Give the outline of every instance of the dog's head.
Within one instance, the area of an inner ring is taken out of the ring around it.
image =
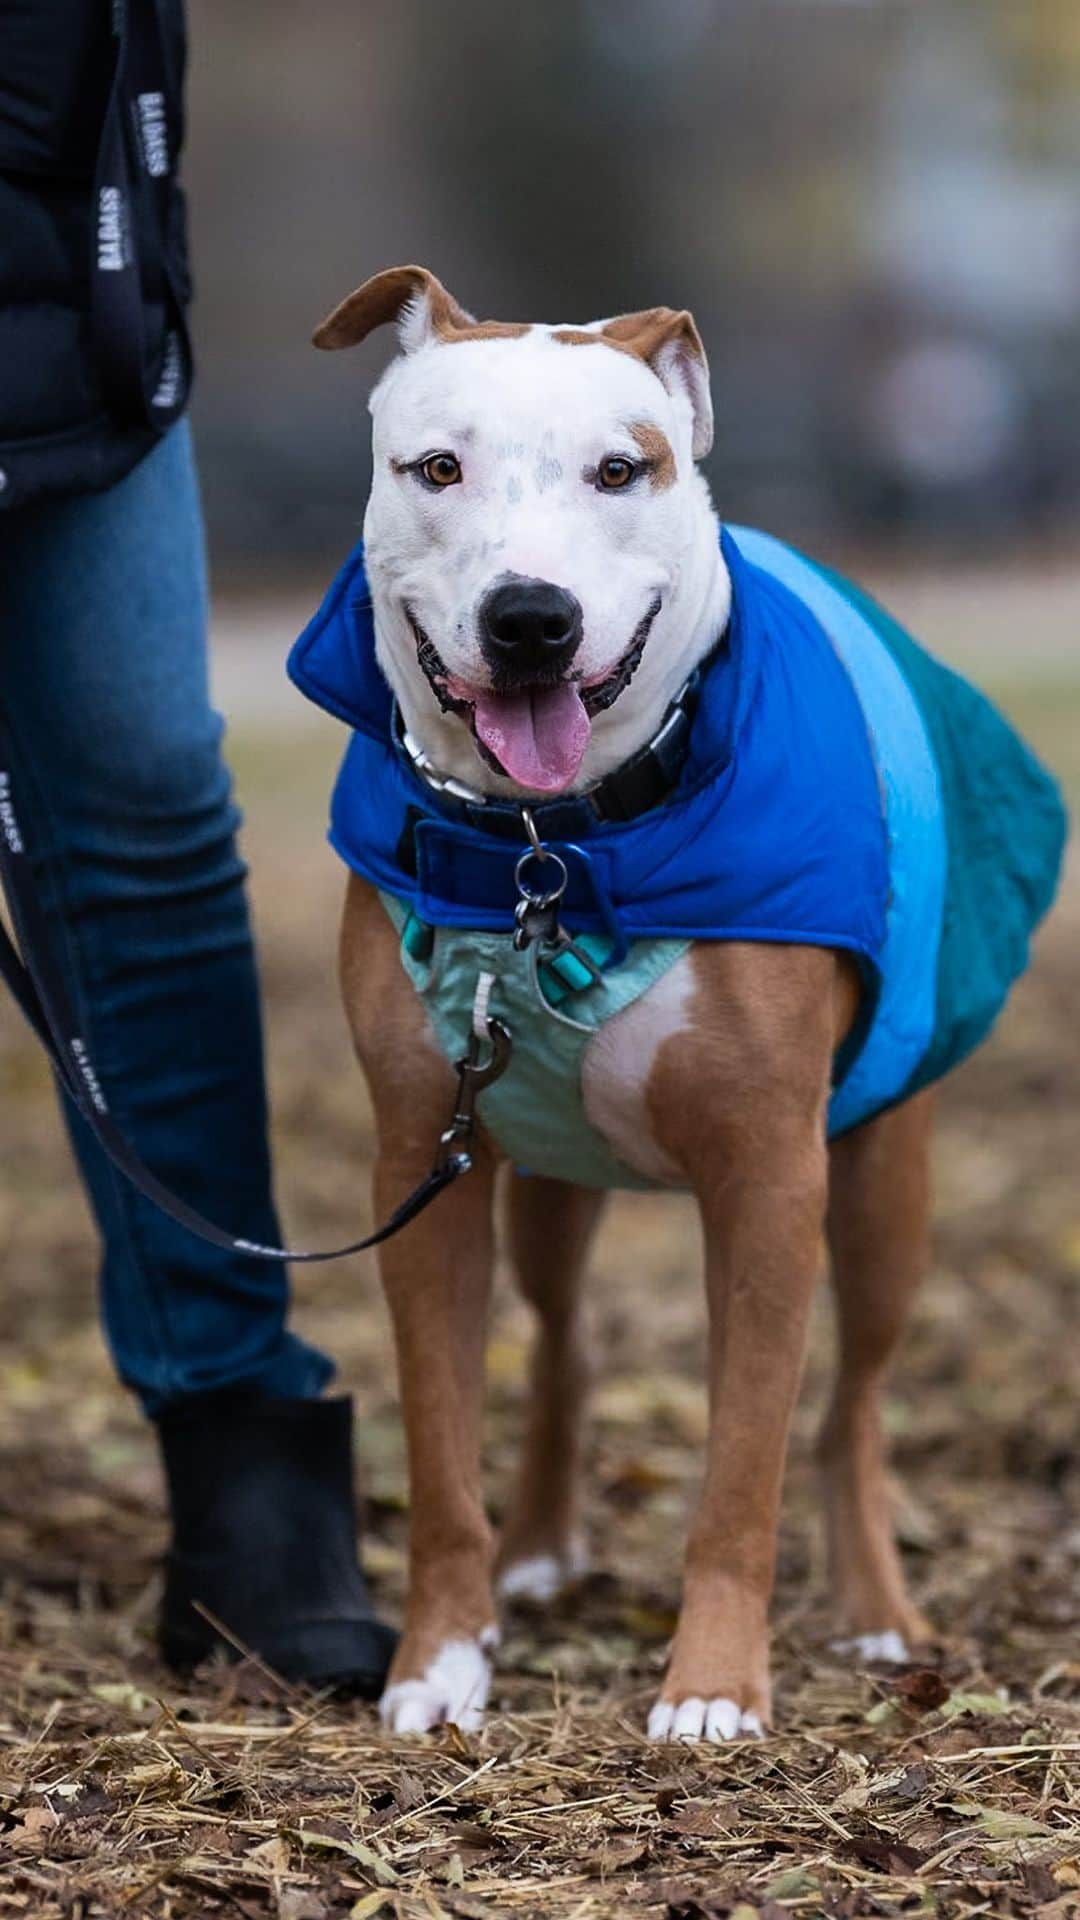
[[[422,267],[401,267],[378,274],[345,299],[314,333],[315,345],[336,349],[356,344],[383,322],[396,321],[400,351],[372,393],[374,479],[363,530],[379,657],[410,730],[442,771],[495,791],[546,795],[589,784],[648,738],[669,700],[722,623],[720,568],[708,495],[694,465],[711,444],[712,420],[705,355],[691,314],[661,307],[581,327],[478,322]]]

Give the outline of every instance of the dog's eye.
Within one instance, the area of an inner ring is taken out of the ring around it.
[[[637,470],[635,464],[629,459],[619,456],[609,456],[600,462],[597,472],[597,486],[604,490],[616,490],[626,487],[633,479]]]
[[[449,487],[461,481],[462,473],[460,463],[451,452],[436,452],[424,459],[420,465],[420,471],[425,480],[431,485],[438,488]]]

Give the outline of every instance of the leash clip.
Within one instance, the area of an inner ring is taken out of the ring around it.
[[[529,845],[517,861],[514,877],[519,896],[515,911],[515,924],[512,940],[515,951],[525,952],[535,944],[540,950],[539,958],[552,962],[567,954],[584,969],[587,979],[598,983],[602,978],[601,970],[577,944],[560,922],[558,910],[568,883],[569,871],[565,860],[541,840],[530,807],[522,806],[521,813]],[[543,885],[544,868],[550,869],[550,885]],[[532,879],[531,870],[535,863],[540,877]]]
[[[475,1104],[477,1095],[503,1075],[509,1065],[512,1049],[510,1030],[498,1018],[488,1017],[486,1021],[486,1041],[475,1031],[471,1031],[466,1052],[455,1064],[458,1077],[454,1111],[450,1124],[441,1136],[435,1163],[435,1171],[443,1171],[453,1164],[459,1173],[471,1169],[472,1157],[468,1149],[475,1132]]]

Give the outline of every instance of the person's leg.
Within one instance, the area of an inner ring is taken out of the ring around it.
[[[0,687],[16,742],[19,815],[54,929],[56,947],[117,1121],[162,1181],[219,1224],[251,1240],[279,1241],[272,1197],[258,991],[229,777],[221,755],[222,724],[208,701],[202,523],[187,427],[179,426],[117,487],[15,514],[0,531]],[[178,1664],[201,1657],[213,1640],[198,1602],[287,1672],[378,1688],[393,1638],[372,1619],[355,1557],[348,1405],[319,1400],[332,1364],[287,1329],[288,1281],[283,1267],[211,1248],[165,1217],[113,1170],[70,1107],[66,1115],[104,1242],[101,1303],[117,1370],[159,1423],[174,1523],[162,1632],[164,1651]]]
[[[200,1211],[246,1238],[275,1241],[279,1233],[272,1203],[258,994],[230,781],[220,753],[222,723],[209,704],[202,525],[186,426],[180,426],[117,487],[18,514],[5,525],[0,560],[2,629],[0,680],[19,754],[20,810],[67,973],[116,1117],[152,1170]],[[210,1248],[169,1220],[116,1174],[69,1107],[67,1116],[104,1242],[101,1302],[118,1371],[152,1414],[194,1393],[240,1385],[273,1394],[315,1395],[331,1376],[331,1364],[286,1330],[287,1276],[281,1267]]]

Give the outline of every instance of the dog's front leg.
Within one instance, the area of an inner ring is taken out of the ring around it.
[[[827,990],[798,995],[799,970],[777,980],[777,1018],[752,990],[743,1000],[734,953],[713,966],[727,968],[734,1030],[744,1029],[745,1045],[699,1031],[690,1060],[684,1043],[673,1044],[667,1143],[680,1150],[702,1211],[709,1324],[708,1376],[710,1421],[703,1487],[687,1545],[682,1606],[667,1674],[647,1727],[652,1738],[721,1740],[760,1733],[770,1718],[768,1612],[773,1584],[779,1504],[789,1424],[800,1376],[810,1304],[819,1260],[827,1190],[825,1119],[831,1045]],[[758,971],[777,972],[777,962],[755,960]],[[818,969],[803,968],[812,983]]]
[[[410,1470],[410,1586],[405,1627],[382,1702],[383,1721],[393,1730],[414,1733],[448,1720],[468,1728],[479,1723],[488,1689],[495,1616],[491,1586],[492,1536],[484,1511],[480,1482],[481,1401],[486,1315],[493,1264],[493,1156],[482,1137],[474,1143],[474,1166],[403,1232],[381,1248],[380,1270],[394,1325]],[[373,888],[353,875],[346,899],[341,946],[342,987],[354,1040],[371,1089],[379,1140],[375,1180],[375,1215],[384,1220],[429,1172],[438,1138],[452,1111],[455,1082],[399,960],[396,933]]]
[[[497,1639],[492,1584],[493,1537],[482,1505],[480,1447],[485,1329],[493,1259],[492,1195],[494,1170],[491,1155],[478,1146],[472,1171],[381,1253],[381,1273],[394,1324],[410,1474],[410,1575],[406,1622],[380,1709],[385,1725],[398,1732],[420,1732],[449,1720],[467,1729],[480,1725],[490,1680],[490,1654]],[[382,1154],[375,1182],[379,1218],[385,1218],[425,1171],[413,1160]]]

